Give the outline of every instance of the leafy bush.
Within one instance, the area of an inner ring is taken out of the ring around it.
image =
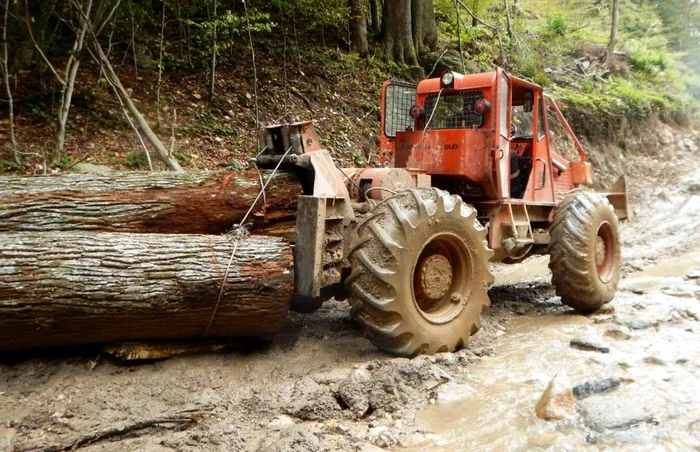
[[[543,30],[543,35],[551,37],[564,36],[568,34],[573,28],[570,24],[568,20],[561,14],[557,13],[549,13],[545,18],[545,24]]]
[[[128,154],[124,162],[125,165],[132,168],[141,168],[146,166],[146,161],[143,152],[139,151],[135,151]]]

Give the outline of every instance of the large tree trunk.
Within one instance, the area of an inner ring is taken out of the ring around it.
[[[414,66],[418,65],[418,61],[412,35],[411,2],[406,0],[384,0],[382,19],[382,39],[387,57],[399,63],[403,63]]]
[[[218,234],[225,232],[241,221],[259,193],[261,187],[260,176],[255,169],[230,173],[216,172],[182,173],[162,172],[119,172],[103,174],[71,174],[58,176],[20,177],[10,176],[0,177],[0,232],[19,231],[95,231]],[[297,198],[303,191],[294,172],[277,172],[267,188],[265,197],[260,197],[247,221],[251,230],[259,234],[283,236],[293,241]],[[271,171],[260,171],[265,181],[271,175]]]
[[[127,340],[243,336],[266,334],[277,331],[284,322],[293,288],[292,253],[286,241],[274,237],[252,236],[240,240],[226,278],[224,278],[234,245],[230,236],[92,233],[0,233],[0,351],[66,346]],[[219,299],[223,279],[225,283]]]
[[[349,22],[352,48],[362,57],[367,56],[368,52],[367,29],[364,7],[364,2],[361,0],[348,0],[349,12]]]
[[[412,24],[412,31],[414,46],[418,57],[426,53],[436,50],[438,42],[437,29],[437,25],[434,10],[433,0],[412,0],[411,4],[412,6],[411,16]]]
[[[380,27],[379,16],[377,2],[379,0],[370,0],[370,28],[375,37],[379,36],[381,32]]]
[[[400,63],[405,63],[414,66],[418,65],[419,56],[424,53],[435,50],[437,46],[437,26],[435,17],[433,0],[385,0],[382,18],[382,38],[387,56],[391,59]]]
[[[612,62],[616,45],[618,40],[618,34],[619,12],[619,0],[612,0],[612,16],[611,31],[610,38],[606,53],[606,62]]]

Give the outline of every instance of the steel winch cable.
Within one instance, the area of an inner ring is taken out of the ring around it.
[[[215,318],[223,296],[228,275],[236,253],[240,240],[244,238],[247,234],[245,223],[261,196],[263,196],[267,187],[275,175],[287,155],[292,151],[291,145],[284,154],[273,170],[271,174],[264,184],[240,223],[236,224],[228,234],[234,235],[234,246],[228,261],[222,280],[216,303],[213,310],[208,323],[202,334],[202,337],[206,336]]]

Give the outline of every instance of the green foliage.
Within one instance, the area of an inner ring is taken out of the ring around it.
[[[23,166],[14,161],[8,160],[0,160],[0,168],[1,168],[8,171],[19,171],[23,170]]]
[[[571,32],[573,28],[570,22],[561,13],[551,13],[546,15],[545,20],[545,25],[543,28],[543,35],[547,37],[560,37],[565,36]]]
[[[629,60],[634,71],[649,75],[653,75],[662,70],[666,69],[669,64],[668,55],[664,49],[657,49],[651,48],[638,41],[631,41],[628,46],[629,50]]]
[[[141,151],[135,151],[128,154],[124,161],[124,165],[131,168],[142,168],[146,167],[146,162],[144,153]]]
[[[64,170],[72,166],[72,164],[69,157],[64,155],[56,162],[56,167],[57,167]]]
[[[199,121],[191,123],[184,127],[184,130],[189,133],[210,135],[220,137],[224,137],[239,136],[239,130],[225,123],[225,118],[218,113],[211,111],[202,116]]]

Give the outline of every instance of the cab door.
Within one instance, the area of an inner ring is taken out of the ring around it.
[[[497,93],[498,98],[497,119],[497,146],[494,150],[493,155],[493,166],[496,170],[497,194],[501,199],[510,197],[510,119],[510,113],[511,97],[509,81],[504,72],[500,68],[498,72]]]

